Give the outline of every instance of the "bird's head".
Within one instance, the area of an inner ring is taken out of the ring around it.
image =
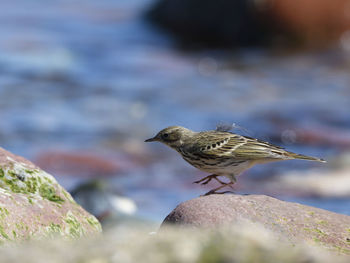
[[[176,148],[181,146],[187,138],[189,138],[194,132],[190,130],[180,126],[170,126],[160,131],[157,135],[152,138],[145,140],[145,142],[151,142],[156,141],[161,142],[171,147],[172,148]]]

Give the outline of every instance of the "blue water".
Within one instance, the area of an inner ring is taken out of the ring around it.
[[[153,2],[149,0],[55,1],[15,1],[4,0],[0,12],[0,146],[34,161],[49,150],[71,151],[89,153],[120,154],[143,160],[141,165],[133,163],[112,179],[107,179],[118,189],[138,203],[140,214],[159,221],[178,203],[202,194],[204,189],[192,187],[191,182],[203,175],[190,167],[171,151],[158,145],[146,145],[142,142],[162,128],[171,125],[181,125],[195,130],[212,129],[220,122],[237,124],[247,129],[250,135],[274,142],[287,147],[291,150],[326,158],[335,156],[347,149],[338,144],[300,143],[296,140],[283,139],[283,134],[291,129],[310,129],[316,131],[328,128],[341,133],[349,133],[350,81],[348,70],[349,54],[339,51],[281,55],[261,50],[244,50],[232,52],[216,50],[189,52],[179,51],[170,37],[159,32],[143,20],[142,13]],[[304,199],[301,202],[350,215],[349,199],[343,201]],[[276,171],[295,169],[304,170],[315,165],[303,162],[290,164],[272,164]],[[54,174],[63,185],[70,189],[79,183],[72,173],[70,179],[59,174]],[[265,177],[270,175],[254,169],[250,176]]]

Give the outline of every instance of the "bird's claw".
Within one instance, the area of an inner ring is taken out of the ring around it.
[[[203,185],[208,184],[213,178],[217,179],[216,176],[217,175],[211,175],[207,176],[197,181],[192,182],[197,184],[201,183]]]
[[[203,179],[196,181],[195,181],[192,183],[198,184],[200,184],[198,183],[204,184],[202,183],[204,178]],[[204,182],[207,183],[211,180],[206,181],[208,182]]]
[[[223,194],[230,193],[234,194],[234,191],[229,191],[217,192],[213,190],[212,190],[208,192],[203,195],[200,196],[207,196],[213,194]]]
[[[205,185],[209,183],[211,180],[207,180],[207,181],[201,183],[201,185]]]
[[[202,196],[205,196],[213,194],[224,194],[229,192],[233,192],[234,191],[230,191],[218,192],[217,191],[227,186],[229,186],[232,190],[233,188],[233,184],[235,183],[231,182],[229,183],[224,183],[220,186],[214,189],[213,189]]]

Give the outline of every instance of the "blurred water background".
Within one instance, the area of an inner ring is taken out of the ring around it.
[[[213,184],[205,188],[191,183],[206,175],[184,162],[178,154],[162,145],[143,143],[162,128],[172,125],[180,125],[197,131],[213,129],[219,123],[234,123],[245,128],[236,132],[269,141],[300,153],[321,157],[328,160],[328,164],[298,161],[290,161],[259,166],[248,171],[238,179],[237,193],[265,194],[350,215],[350,193],[349,172],[341,177],[332,176],[333,172],[342,169],[349,171],[350,127],[350,64],[349,43],[344,40],[340,45],[323,51],[279,52],[258,48],[245,48],[232,51],[216,49],[187,50],[178,47],[174,40],[145,21],[143,14],[153,1],[149,0],[109,0],[45,1],[3,0],[0,12],[0,146],[12,152],[24,156],[55,176],[62,185],[74,194],[78,201],[102,220],[121,209],[126,215],[159,223],[177,204],[206,192]],[[319,179],[309,180],[310,187],[303,191],[298,187],[306,184],[302,176],[310,171],[319,175]],[[291,172],[301,175],[295,185],[284,182],[281,178]],[[323,185],[312,187],[313,183],[322,183],[323,178],[327,178]]]

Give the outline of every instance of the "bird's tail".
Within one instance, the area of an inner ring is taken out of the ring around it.
[[[312,161],[316,161],[325,163],[327,162],[323,159],[315,157],[308,156],[300,154],[296,154],[296,153],[289,152],[288,156],[289,156],[295,159],[299,159]]]

